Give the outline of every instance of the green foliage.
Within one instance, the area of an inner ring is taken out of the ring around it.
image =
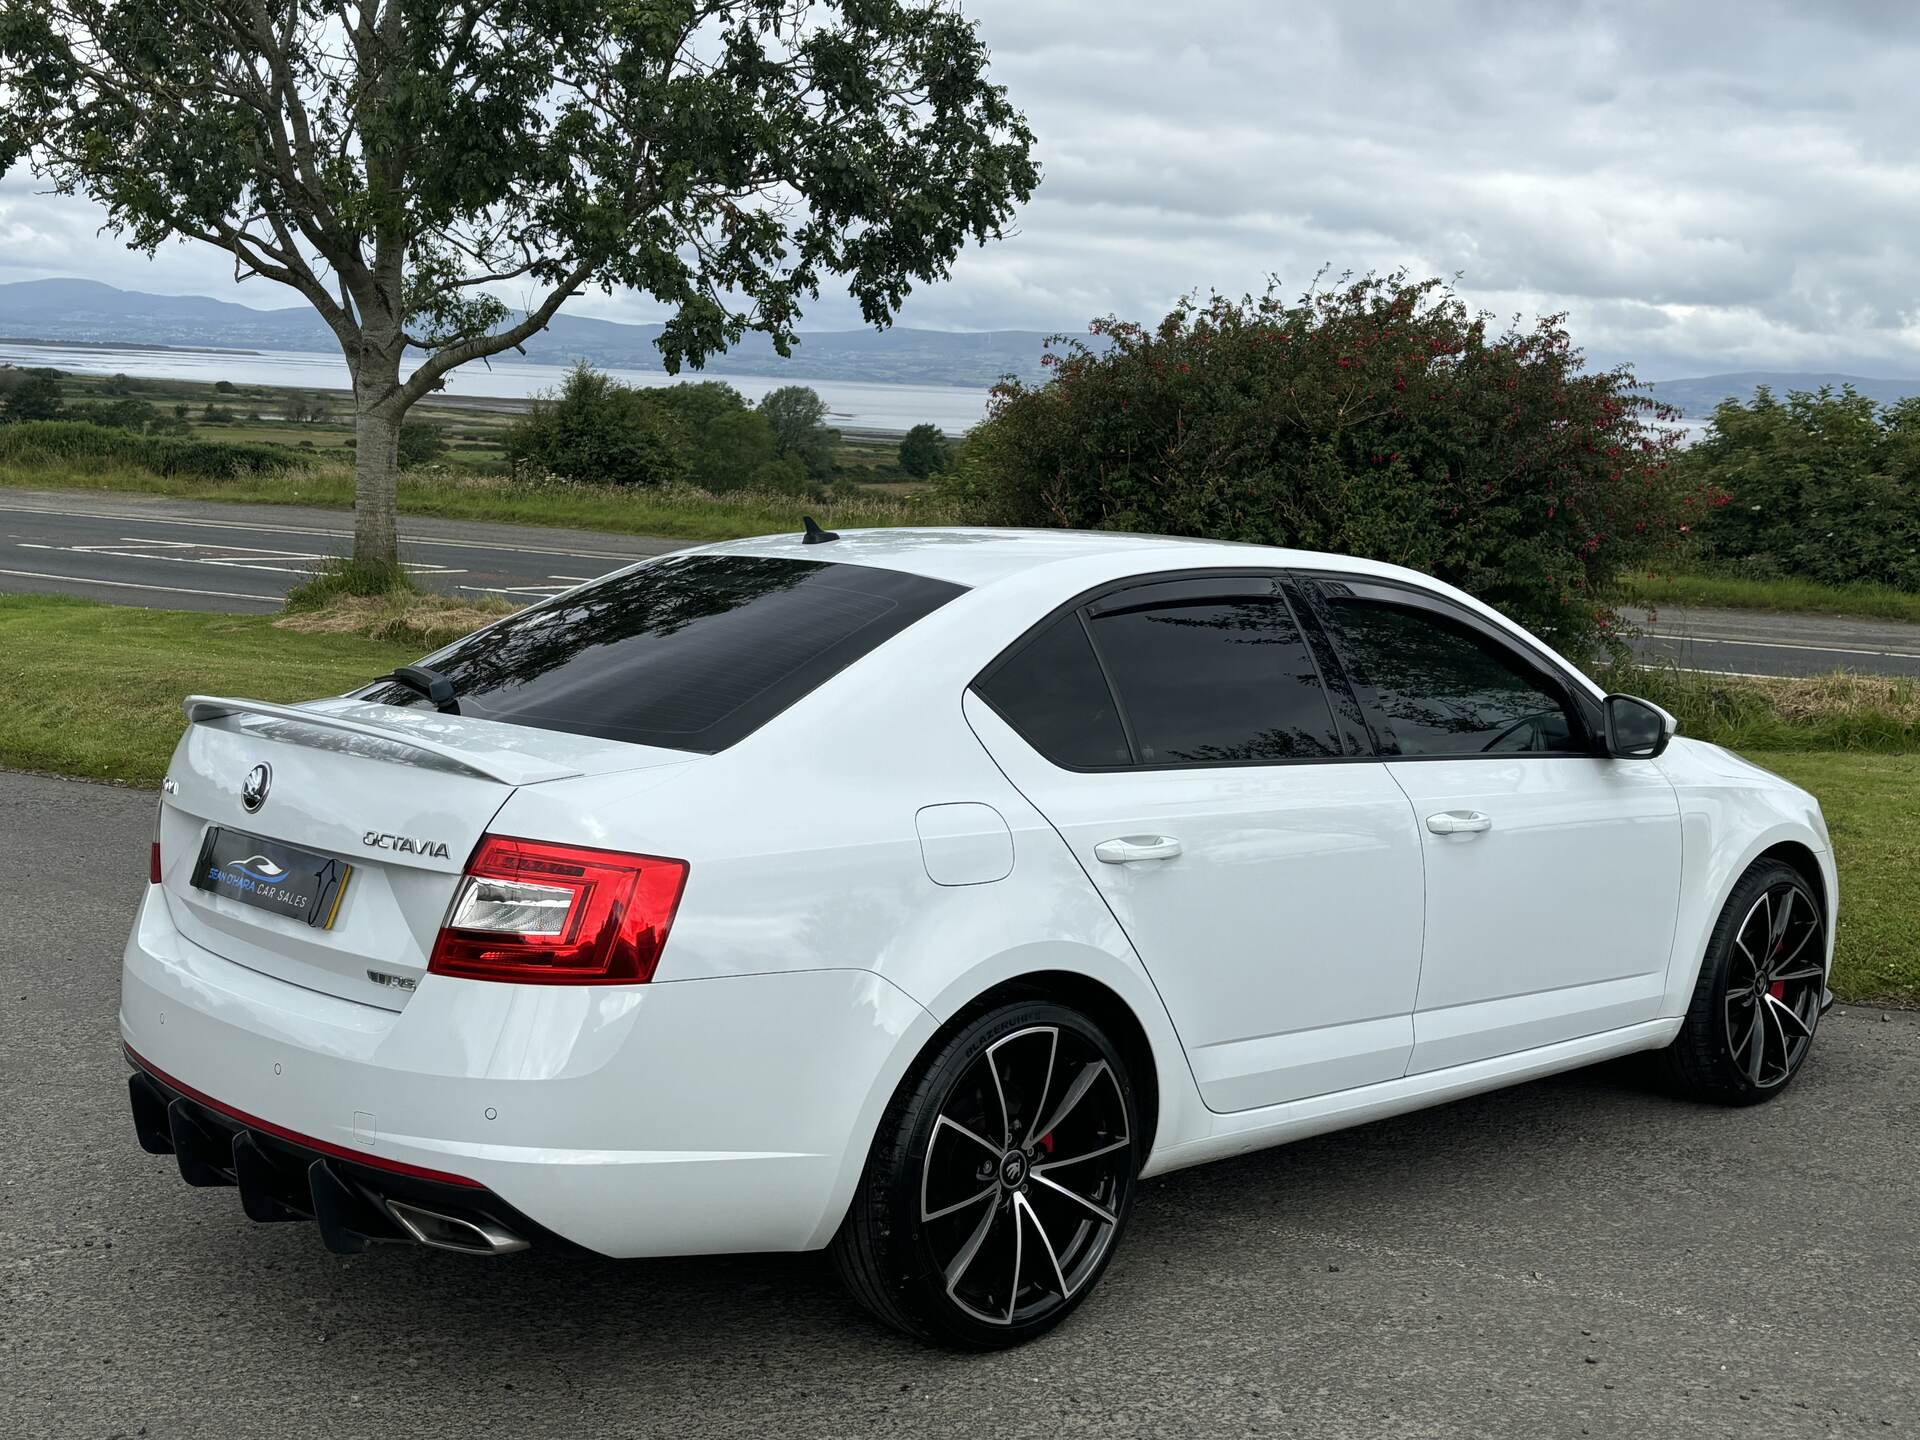
[[[82,407],[69,407],[68,418],[87,421],[98,425],[121,428],[140,434],[160,419],[159,414],[151,404],[134,398],[121,398]]]
[[[306,579],[290,587],[283,606],[288,613],[296,613],[320,609],[343,597],[382,598],[417,594],[420,588],[403,566],[371,563],[347,557],[334,557],[318,563]]]
[[[204,424],[232,424],[235,418],[234,412],[228,407],[208,403],[203,409],[201,419]]]
[[[333,0],[283,0],[269,7],[177,0],[0,0],[0,174],[21,164],[61,193],[85,195],[105,208],[109,227],[139,250],[187,237],[230,252],[238,275],[266,277],[300,292],[340,341],[364,415],[363,454],[456,366],[519,346],[588,285],[648,294],[667,312],[659,346],[670,371],[723,350],[754,330],[788,353],[806,299],[840,276],[869,324],[888,324],[912,287],[944,279],[964,245],[996,238],[1038,182],[1030,127],[989,75],[986,42],[954,3],[910,0],[648,0],[609,4],[527,0],[342,7]],[[355,543],[394,559],[393,476],[376,462],[364,467]],[[527,311],[509,311],[489,285],[504,280],[529,294]],[[401,379],[409,349],[425,356]]]
[[[60,415],[62,406],[62,393],[59,371],[37,368],[0,373],[0,425],[51,420]]]
[[[677,419],[652,391],[626,386],[582,363],[573,369],[559,391],[537,398],[528,414],[508,429],[504,448],[513,462],[570,481],[627,486],[655,486],[681,479],[685,468]]]
[[[941,430],[933,424],[923,423],[911,428],[901,442],[898,452],[898,461],[901,471],[920,479],[925,479],[948,470],[952,462],[952,452]]]
[[[1604,601],[1612,576],[1667,554],[1690,513],[1670,463],[1675,434],[1649,423],[1660,413],[1625,370],[1589,374],[1557,315],[1497,332],[1436,280],[1415,282],[1401,273],[1353,279],[1287,303],[1276,295],[1182,303],[1154,329],[1106,318],[1091,326],[1096,345],[1074,340],[1046,358],[1055,376],[1039,388],[1008,380],[942,490],[985,522],[1161,532],[1365,555],[1435,574],[1482,597],[1575,655],[1610,636],[1616,621]]]
[[[721,382],[707,381],[668,386],[649,392],[678,419],[688,482],[716,494],[747,489],[769,493],[804,494],[811,490],[805,468],[797,458],[781,456],[773,426],[764,415],[750,408],[736,388]]]
[[[1882,408],[1852,389],[1791,392],[1783,402],[1762,386],[1748,405],[1730,399],[1717,408],[1707,433],[1682,459],[1682,466],[1712,500],[1697,530],[1699,564],[1761,581],[1785,577],[1828,585],[1874,584],[1920,592],[1920,397]]]
[[[790,385],[775,388],[762,398],[756,410],[772,427],[777,455],[781,458],[799,460],[810,478],[820,482],[830,478],[835,467],[834,448],[838,441],[838,432],[824,425],[828,409],[817,392],[806,386]]]
[[[430,421],[406,420],[402,424],[398,438],[398,464],[402,470],[414,469],[431,462],[445,454],[449,447],[442,426]]]
[[[218,480],[283,474],[304,467],[304,459],[283,449],[263,445],[140,436],[126,430],[78,421],[36,421],[0,428],[0,465],[45,466],[90,462],[138,467],[160,476]]]

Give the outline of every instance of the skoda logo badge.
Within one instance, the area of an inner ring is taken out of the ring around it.
[[[268,795],[272,777],[271,767],[265,761],[253,766],[244,779],[240,793],[243,808],[249,813],[258,812]]]

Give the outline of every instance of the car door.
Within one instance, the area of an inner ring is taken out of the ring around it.
[[[1654,1018],[1665,984],[1680,892],[1681,836],[1677,794],[1653,761],[1608,758],[1598,742],[1598,708],[1544,651],[1536,652],[1501,627],[1434,592],[1398,584],[1326,576],[1308,587],[1310,606],[1325,622],[1390,773],[1412,801],[1425,857],[1425,938],[1410,1072],[1429,1071],[1590,1035]]]
[[[975,731],[1007,775],[1065,839],[1141,955],[1187,1048],[1204,1101],[1216,1111],[1236,1111],[1401,1077],[1411,1052],[1422,918],[1420,844],[1405,797],[1366,745],[1357,706],[1339,712],[1274,574],[1160,580],[1100,594],[1041,625],[985,672],[965,700]]]

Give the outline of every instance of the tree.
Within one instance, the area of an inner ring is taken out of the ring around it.
[[[505,444],[510,459],[564,479],[582,483],[652,486],[683,477],[682,435],[675,419],[653,391],[624,386],[583,363],[576,366],[558,392],[537,399],[530,412],[508,429]]]
[[[449,447],[442,427],[434,422],[421,420],[407,420],[402,423],[397,448],[397,461],[402,470],[417,468],[434,460],[445,454]]]
[[[365,565],[396,565],[394,490],[400,422],[456,366],[522,345],[585,287],[632,287],[667,309],[660,349],[673,372],[760,330],[787,354],[802,307],[828,276],[844,276],[868,323],[887,324],[913,285],[943,278],[964,243],[995,238],[1038,180],[1027,122],[987,76],[987,49],[974,27],[947,0],[358,0],[0,0],[0,172],[22,159],[60,191],[92,196],[131,246],[148,251],[181,236],[230,252],[237,278],[263,277],[298,290],[330,327],[351,371],[356,429],[355,559]],[[495,291],[518,286],[527,309],[513,312]]]
[[[799,459],[813,479],[822,480],[830,476],[834,467],[833,448],[839,433],[824,426],[828,408],[817,392],[806,386],[790,385],[774,388],[762,398],[756,409],[772,427],[779,457]]]
[[[1717,407],[1704,436],[1681,457],[1681,466],[1713,500],[1696,531],[1699,563],[1764,579],[1795,576],[1827,584],[1875,583],[1920,591],[1920,397],[1882,407],[1848,387],[1789,393],[1783,401],[1761,386],[1748,404],[1729,399]]]
[[[1041,387],[1003,381],[947,488],[986,522],[1162,532],[1366,555],[1439,575],[1547,633],[1576,660],[1613,630],[1606,598],[1614,575],[1667,554],[1702,503],[1671,463],[1679,435],[1625,369],[1590,373],[1557,315],[1498,331],[1439,282],[1397,274],[1356,278],[1288,301],[1276,295],[1182,303],[1155,328],[1105,318],[1092,325],[1093,344],[1071,340],[1045,357],[1053,377]]]
[[[17,371],[9,376],[0,377],[0,424],[58,418],[62,409],[62,388],[60,384],[60,371],[34,368]]]
[[[933,424],[923,423],[911,428],[901,442],[898,453],[898,462],[902,471],[917,478],[924,479],[946,470],[951,462],[951,451],[941,430]]]

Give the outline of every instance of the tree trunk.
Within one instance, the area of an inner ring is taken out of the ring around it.
[[[405,407],[399,402],[397,361],[385,366],[377,361],[367,368],[385,373],[368,374],[357,368],[354,377],[356,398],[355,441],[354,561],[359,566],[397,569],[399,564],[396,518],[399,431]]]

